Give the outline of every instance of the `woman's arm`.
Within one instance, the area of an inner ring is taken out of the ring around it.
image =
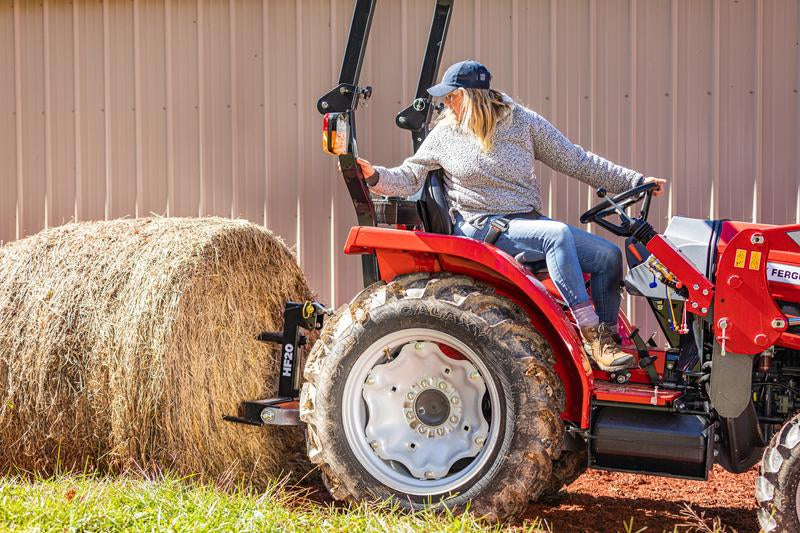
[[[535,112],[528,110],[531,123],[531,133],[533,141],[535,157],[553,169],[580,180],[594,187],[603,187],[611,192],[618,193],[641,184],[646,180],[643,175],[630,169],[620,166],[573,143],[569,139],[547,120]]]
[[[427,175],[430,171],[440,167],[438,160],[437,134],[435,128],[429,134],[415,154],[406,159],[400,166],[392,168],[383,167],[378,165],[374,166],[375,174],[369,176],[365,175],[366,181],[371,191],[377,194],[387,196],[410,196],[421,188]],[[363,169],[364,165],[359,162]]]

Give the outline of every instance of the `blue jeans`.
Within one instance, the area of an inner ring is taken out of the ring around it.
[[[527,262],[545,260],[551,279],[571,309],[589,301],[582,274],[586,272],[591,275],[590,286],[594,305],[601,322],[616,325],[621,299],[620,284],[623,274],[622,254],[618,247],[607,240],[579,229],[534,213],[518,215],[501,215],[486,217],[475,223],[466,222],[457,212],[453,234],[483,240],[488,231],[492,220],[503,217],[510,220],[508,230],[500,235],[494,246],[513,256],[524,253]]]

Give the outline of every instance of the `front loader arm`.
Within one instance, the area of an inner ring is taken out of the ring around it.
[[[715,288],[713,283],[705,277],[688,258],[666,239],[658,234],[654,234],[646,244],[646,248],[672,273],[678,278],[678,290],[684,289],[687,293],[687,311],[702,316],[707,316],[713,301]]]

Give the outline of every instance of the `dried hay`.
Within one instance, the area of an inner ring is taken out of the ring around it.
[[[298,428],[257,428],[222,421],[222,414],[235,414],[240,400],[269,397],[277,393],[278,347],[254,340],[259,331],[282,329],[282,311],[285,300],[304,300],[311,296],[305,277],[281,239],[258,226],[242,221],[215,218],[195,219],[170,218],[78,223],[50,229],[0,248],[0,468],[48,473],[57,468],[121,471],[132,466],[164,468],[216,478],[223,476],[249,479],[259,486],[301,459],[302,433]]]

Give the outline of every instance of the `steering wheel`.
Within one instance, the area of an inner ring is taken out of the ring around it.
[[[632,226],[636,220],[646,221],[648,216],[653,192],[659,185],[653,182],[640,185],[609,198],[604,188],[597,188],[597,196],[605,199],[581,215],[580,222],[585,223],[593,222],[619,236],[627,237],[632,235]],[[635,219],[631,218],[625,211],[626,208],[642,200],[644,200],[639,216]],[[620,224],[611,223],[606,217],[616,213],[620,217]]]

